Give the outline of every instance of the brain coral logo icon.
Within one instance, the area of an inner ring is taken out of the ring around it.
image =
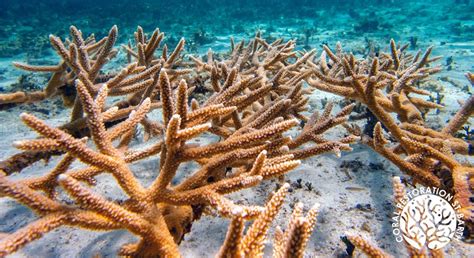
[[[391,225],[395,228],[393,231],[398,242],[404,241],[417,249],[427,248],[433,250],[441,249],[447,245],[454,238],[461,239],[464,226],[462,219],[462,214],[458,214],[459,205],[456,201],[452,204],[449,200],[453,200],[452,196],[445,191],[437,188],[424,188],[415,190],[407,194],[407,199],[397,204],[398,211],[395,212],[397,216],[393,219],[397,222]]]
[[[400,227],[404,240],[414,247],[420,249],[425,245],[430,249],[434,250],[442,248],[450,242],[455,233],[457,225],[457,221],[455,212],[451,205],[444,199],[435,195],[422,195],[414,198],[406,205],[402,211],[400,221]]]

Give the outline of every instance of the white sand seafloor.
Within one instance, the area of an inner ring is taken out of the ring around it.
[[[395,257],[402,257],[407,255],[403,244],[397,243],[392,233],[392,222],[393,202],[391,180],[393,176],[405,176],[398,168],[364,145],[356,144],[352,152],[346,152],[339,158],[330,153],[304,160],[298,168],[286,175],[285,180],[292,184],[292,190],[288,195],[284,206],[273,224],[267,246],[266,255],[271,256],[271,242],[274,228],[278,225],[284,229],[292,209],[290,205],[301,200],[307,209],[317,202],[321,205],[317,224],[307,247],[305,257],[339,257],[345,254],[346,245],[340,238],[347,232],[358,232]],[[68,227],[63,227],[47,234],[40,239],[29,244],[9,257],[89,257],[99,254],[105,257],[115,257],[118,249],[125,243],[133,242],[137,238],[125,230],[105,232],[96,232]],[[446,107],[438,114],[432,112],[427,115],[427,124],[436,128],[442,127],[459,108],[458,100],[465,100],[470,94],[463,89],[468,83],[464,76],[465,71],[474,71],[474,38],[469,41],[457,42],[445,39],[428,40],[436,31],[430,31],[419,30],[420,37],[419,48],[424,49],[429,45],[435,45],[434,55],[440,55],[445,57],[438,63],[444,67],[446,58],[451,56],[455,59],[451,70],[444,69],[441,73],[434,75],[444,87],[441,93],[445,96],[443,103]],[[6,158],[17,152],[12,146],[13,141],[21,139],[31,139],[37,136],[19,121],[18,115],[23,112],[30,112],[47,121],[51,125],[60,125],[68,120],[70,111],[62,108],[59,101],[52,100],[40,105],[29,105],[0,111],[0,158]],[[224,239],[229,221],[218,217],[204,215],[201,219],[193,223],[191,232],[187,234],[179,247],[183,257],[213,257],[218,251]],[[0,232],[12,232],[35,220],[35,215],[27,208],[11,200],[3,198],[0,201]],[[256,187],[232,194],[231,199],[239,203],[263,205],[277,185],[278,180],[264,182]],[[139,180],[145,185],[149,185],[157,175],[158,156],[132,165],[132,169]],[[95,191],[117,201],[126,197],[111,176],[100,175]],[[0,87],[7,89],[23,73],[12,68],[10,64],[13,60],[24,60],[24,55],[7,59],[0,59],[0,69],[4,70],[0,79]],[[474,257],[474,246],[454,239],[445,250],[446,257]],[[46,164],[40,162],[11,177],[15,179],[26,178],[46,173],[60,160],[56,156]],[[321,99],[339,101],[340,97],[315,90],[310,97],[311,112],[322,109]],[[319,42],[327,41],[331,44],[337,41],[338,28],[323,32],[310,43],[320,51]],[[220,51],[228,47],[228,35],[218,35],[216,43],[204,46],[199,52],[204,53],[208,46]],[[341,40],[345,49],[364,48],[364,43],[360,39],[351,41],[345,39]],[[181,167],[178,177],[182,178],[190,174],[197,168],[197,164],[186,164]],[[332,129],[325,137],[335,139],[343,134],[343,129]],[[203,145],[216,139],[211,136],[203,135],[196,142]],[[134,148],[144,147],[153,143],[138,140],[133,143]],[[159,111],[152,111],[151,118],[159,118]],[[388,46],[388,41],[379,41],[380,46]],[[301,179],[302,188],[297,187],[297,179]],[[311,191],[306,187],[307,183],[312,185]],[[459,156],[459,161],[467,158]],[[78,162],[73,167],[82,166]]]

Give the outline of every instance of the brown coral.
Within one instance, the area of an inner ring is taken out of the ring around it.
[[[462,204],[467,220],[473,222],[473,205],[472,200],[474,186],[471,179],[473,175],[470,166],[463,166],[453,158],[452,153],[467,155],[472,155],[472,146],[469,142],[453,137],[454,133],[459,130],[472,114],[473,106],[472,97],[468,100],[451,121],[440,132],[430,128],[425,121],[424,117],[426,113],[433,109],[443,108],[438,104],[425,100],[414,95],[430,95],[427,91],[417,88],[417,83],[440,71],[440,67],[430,65],[440,57],[431,58],[432,47],[428,48],[422,55],[419,51],[415,56],[406,51],[406,45],[399,48],[393,40],[390,43],[390,53],[380,53],[378,57],[363,59],[357,59],[354,55],[345,53],[338,44],[336,54],[326,46],[319,59],[313,62],[307,62],[313,71],[313,76],[308,78],[309,85],[320,90],[332,93],[366,105],[379,122],[375,127],[371,135],[361,135],[363,141],[402,170],[413,178],[414,182],[429,186],[441,187],[455,194],[458,201]],[[389,132],[396,145],[387,146],[389,142],[383,135],[382,126]],[[451,172],[448,181],[441,173],[443,166]],[[360,129],[352,128],[354,133],[362,134]],[[472,74],[466,76],[472,81]]]
[[[358,138],[352,135],[337,141],[323,139],[323,133],[345,121],[353,106],[349,106],[333,117],[329,107],[322,116],[306,117],[309,90],[303,87],[302,81],[313,73],[305,68],[305,63],[315,54],[311,52],[300,56],[294,51],[294,41],[267,43],[258,36],[246,46],[239,44],[228,59],[203,61],[194,57],[194,64],[181,62],[184,39],[169,56],[164,48],[160,57],[154,55],[162,36],[157,29],[148,41],[139,27],[135,35],[136,46],[123,47],[134,61],[119,72],[102,76],[101,69],[112,53],[118,28],[113,27],[108,37],[98,42],[85,39],[75,27],[71,27],[72,40],[68,50],[59,38],[51,37],[53,45],[69,70],[61,70],[64,87],[73,87],[77,95],[72,109],[71,122],[56,129],[31,114],[21,114],[22,121],[41,136],[37,139],[21,140],[14,143],[15,147],[28,153],[41,153],[53,151],[64,153],[61,160],[53,170],[40,177],[14,181],[3,170],[0,177],[0,195],[10,197],[32,209],[38,216],[37,220],[0,240],[1,255],[9,254],[54,229],[66,225],[96,230],[126,229],[139,237],[139,241],[122,247],[119,254],[127,256],[179,256],[178,245],[190,228],[193,221],[199,218],[204,207],[215,209],[219,215],[232,219],[228,240],[222,250],[240,249],[246,255],[261,255],[263,242],[270,223],[281,205],[287,186],[276,193],[266,208],[238,205],[226,198],[226,194],[257,185],[263,180],[281,176],[298,166],[301,159],[331,151],[338,153],[350,149],[348,145]],[[297,210],[278,248],[283,256],[301,256],[316,219],[316,206],[304,219]],[[110,200],[93,191],[88,185],[96,183],[95,177],[103,173],[110,174],[126,195],[126,200]],[[130,165],[150,157],[158,158],[159,164],[154,181],[147,187],[136,177]],[[191,101],[191,108],[187,104],[197,76],[204,78],[204,83],[211,85],[212,95],[204,102]],[[145,149],[133,149],[131,139],[139,126],[143,127],[153,143]],[[181,181],[173,182],[182,164],[195,161],[201,167]],[[203,146],[186,143],[202,134],[215,135],[214,141]],[[302,122],[306,122],[304,130],[294,139],[284,134]],[[244,237],[239,235],[243,221],[257,218]],[[161,108],[162,119],[157,121],[148,117],[151,110]],[[87,129],[88,138],[72,133],[78,127]],[[57,196],[56,192],[66,192],[73,201],[67,202]],[[121,100],[109,106],[107,101],[110,96],[123,96]],[[72,168],[73,162],[81,162],[85,167]],[[41,70],[25,65],[21,66],[33,70]],[[86,143],[90,141],[95,145],[94,149]],[[89,56],[94,49],[95,56]]]

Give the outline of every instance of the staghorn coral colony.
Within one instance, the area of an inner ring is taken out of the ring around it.
[[[60,96],[65,107],[71,107],[70,121],[56,128],[31,114],[23,113],[19,118],[40,136],[35,139],[18,140],[12,144],[22,152],[3,160],[0,188],[3,197],[12,198],[33,210],[38,219],[0,238],[1,255],[10,254],[58,227],[70,226],[96,230],[126,229],[139,238],[137,242],[124,244],[118,254],[126,256],[179,256],[178,245],[192,228],[192,223],[206,213],[213,213],[231,220],[227,236],[218,255],[224,257],[247,257],[262,256],[269,228],[283,202],[289,187],[288,183],[283,184],[264,207],[239,204],[225,196],[230,193],[253,187],[265,180],[277,177],[280,181],[304,159],[327,152],[340,156],[342,151],[351,151],[350,144],[366,144],[397,166],[417,184],[442,188],[454,194],[467,224],[473,222],[472,192],[474,169],[455,160],[452,154],[471,155],[471,144],[453,136],[466,122],[474,110],[472,97],[440,131],[425,126],[424,113],[443,106],[415,96],[431,94],[417,87],[419,83],[441,69],[431,64],[440,58],[430,56],[431,48],[413,55],[407,52],[407,45],[399,46],[392,39],[389,53],[381,53],[376,57],[360,59],[336,46],[334,51],[326,45],[318,57],[315,51],[295,51],[295,42],[278,39],[273,42],[264,41],[259,33],[248,42],[231,43],[231,51],[218,55],[210,50],[204,59],[191,56],[187,61],[182,54],[185,42],[182,38],[170,54],[167,45],[159,46],[164,36],[158,29],[147,35],[140,26],[134,34],[135,44],[122,45],[128,61],[120,71],[108,71],[103,68],[119,51],[115,46],[118,30],[114,25],[105,38],[85,37],[76,27],[70,26],[70,38],[64,40],[50,35],[51,44],[61,59],[56,66],[35,66],[23,63],[14,63],[15,67],[28,71],[52,73],[51,79],[43,90],[31,92],[21,91],[0,95],[0,103],[30,103]],[[297,203],[285,232],[277,229],[273,245],[275,257],[302,257],[306,244],[315,224],[319,204],[315,204],[304,218],[302,203]],[[335,114],[332,110],[335,104],[329,102],[322,113],[308,109],[308,95],[315,89],[343,96],[349,103]],[[98,183],[94,178],[103,173],[109,173],[127,196],[122,200],[110,200],[90,188]],[[20,180],[10,180],[10,175],[18,173],[35,162],[59,154],[60,160],[51,171],[43,175]],[[378,121],[370,134],[364,134],[360,127],[347,121],[355,105],[364,105]],[[136,178],[131,165],[157,155],[156,176],[151,184],[145,186]],[[358,235],[348,234],[348,241],[370,256],[387,256]],[[189,162],[197,163],[198,167],[178,183],[173,181],[182,165]],[[153,142],[148,148],[135,149],[131,141],[141,129],[146,141]],[[333,127],[344,127],[347,135],[334,141],[323,137]],[[215,141],[204,145],[190,142],[203,134],[215,135]],[[415,250],[408,245],[411,256],[426,255],[432,250]],[[199,88],[207,93],[204,98],[197,100],[192,93]],[[156,120],[149,117],[148,112],[159,109],[162,117]],[[296,138],[285,134],[289,129],[298,130]],[[81,168],[70,168],[74,162],[83,163]],[[400,179],[394,179],[395,184],[404,191]],[[246,220],[254,221],[244,233]],[[474,84],[474,75],[467,74],[468,79]],[[309,117],[302,112],[313,112]],[[441,251],[430,255],[440,256]],[[390,140],[383,134],[390,133]]]
[[[267,43],[258,36],[246,46],[243,42],[236,45],[226,59],[214,61],[210,51],[206,63],[194,57],[193,62],[182,61],[181,52],[185,43],[183,38],[169,55],[165,45],[160,56],[155,53],[163,36],[158,29],[147,39],[140,26],[135,34],[135,47],[123,46],[131,62],[118,73],[99,73],[104,64],[116,53],[114,46],[117,35],[117,27],[113,27],[106,38],[97,41],[92,37],[84,39],[81,32],[72,25],[71,30],[72,40],[67,48],[61,39],[51,35],[51,43],[62,59],[58,66],[38,67],[15,62],[15,66],[25,70],[54,73],[44,92],[19,92],[2,95],[2,103],[25,103],[61,95],[65,105],[72,108],[70,122],[55,129],[30,114],[22,114],[21,119],[42,137],[13,143],[17,148],[24,151],[4,161],[2,173],[2,195],[13,197],[34,210],[39,216],[38,220],[10,235],[3,238],[0,249],[3,255],[11,253],[57,227],[69,225],[98,230],[126,229],[140,237],[140,242],[123,245],[119,255],[146,257],[151,256],[179,256],[178,245],[196,220],[208,209],[232,220],[226,240],[219,256],[259,256],[263,252],[265,236],[272,221],[281,206],[289,184],[282,185],[265,207],[238,205],[223,195],[254,186],[263,180],[282,176],[300,164],[301,159],[331,151],[338,153],[352,149],[348,146],[359,138],[351,134],[337,141],[324,140],[322,133],[345,122],[354,105],[349,105],[333,116],[329,107],[321,117],[316,114],[309,118],[301,114],[307,107],[307,94],[312,91],[303,88],[303,80],[313,73],[304,64],[315,54],[311,51],[298,58],[293,41]],[[288,229],[278,237],[279,244],[275,245],[275,255],[285,256],[302,255],[306,243],[316,222],[317,205],[310,210],[307,217],[302,217],[302,206],[297,204]],[[63,158],[48,175],[14,182],[6,176],[19,171],[41,157],[59,154]],[[106,199],[85,186],[95,184],[94,177],[102,173],[110,173],[129,198],[118,203]],[[156,180],[146,188],[136,179],[129,165],[155,155],[160,156]],[[196,83],[194,77],[199,77],[213,94],[202,103],[188,97],[196,87],[186,82]],[[155,141],[151,147],[144,149],[132,149],[130,143],[139,125],[143,126],[147,140]],[[172,184],[180,165],[187,162],[196,162],[201,167],[180,183]],[[185,142],[207,132],[218,136],[218,141],[202,146]],[[283,134],[303,121],[306,124],[295,140]],[[146,117],[151,109],[161,109],[162,119],[155,122]],[[243,236],[244,220],[256,219],[251,226]],[[107,99],[117,95],[122,99],[111,106],[107,106]],[[71,164],[77,160],[85,164],[86,168],[70,169]],[[63,188],[70,198],[64,199],[58,195],[57,187]],[[88,137],[94,142],[95,148],[87,146]],[[310,144],[317,137],[317,144]],[[295,58],[295,62],[286,61]]]
[[[470,137],[469,119],[474,112],[474,96],[462,100],[446,122],[431,116],[446,108],[442,87],[435,77],[442,73],[442,57],[432,55],[433,46],[418,50],[417,38],[410,38],[410,44],[402,44],[389,38],[383,48],[367,38],[365,50],[349,51],[340,43],[319,42],[321,47],[311,48],[311,41],[318,32],[317,28],[304,28],[301,40],[270,36],[260,31],[241,40],[230,37],[229,49],[209,50],[202,55],[193,50],[217,39],[203,29],[190,34],[190,40],[166,35],[159,29],[149,32],[139,26],[128,41],[121,41],[118,26],[113,26],[103,37],[81,31],[78,27],[70,26],[66,36],[49,35],[49,43],[57,56],[56,63],[40,62],[13,62],[13,66],[24,72],[13,91],[0,93],[0,109],[5,110],[26,107],[18,119],[34,133],[15,140],[11,145],[17,150],[0,158],[0,204],[13,212],[2,217],[4,228],[0,234],[0,256],[35,255],[33,251],[21,252],[38,242],[45,246],[59,235],[67,236],[69,230],[112,232],[124,231],[133,236],[120,239],[115,235],[99,240],[114,247],[114,254],[96,251],[78,256],[175,257],[187,256],[250,257],[272,257],[341,256],[314,243],[337,231],[322,225],[336,219],[324,215],[335,204],[316,201],[304,193],[294,197],[298,190],[322,196],[341,190],[364,191],[351,185],[334,185],[319,189],[331,177],[322,164],[310,165],[310,173],[320,176],[307,178],[300,168],[318,157],[329,156],[339,158],[362,149],[369,149],[386,163],[377,164],[364,160],[345,160],[339,169],[351,180],[362,175],[346,171],[368,170],[379,178],[387,166],[394,166],[397,172],[390,174],[393,196],[376,196],[396,214],[403,214],[402,204],[412,189],[439,189],[452,196],[459,217],[457,239],[450,242],[455,248],[431,248],[430,243],[444,240],[442,234],[429,228],[424,231],[427,240],[413,236],[400,240],[403,251],[372,241],[381,238],[368,226],[342,228],[339,244],[346,248],[344,256],[393,257],[445,257],[474,255],[474,170],[470,158],[474,153]],[[226,232],[219,232],[219,249],[206,248],[206,237],[215,237],[211,227],[201,226],[211,218],[222,218]],[[353,27],[356,32],[390,27],[369,14]],[[338,204],[347,207],[339,217],[351,216],[353,208],[370,214],[373,207],[341,199]],[[36,112],[43,103],[60,107],[58,119],[42,115],[54,111]],[[47,77],[47,83],[37,88],[26,73]],[[25,221],[19,222],[15,208],[23,206],[28,210]],[[474,86],[474,74],[467,72],[464,80],[468,88]],[[392,213],[386,218],[376,218],[388,227],[392,227]],[[204,250],[189,253],[191,239]],[[312,97],[318,94],[325,96],[316,105]],[[375,179],[372,183],[384,188],[382,180]],[[448,58],[446,67],[452,68],[454,61]],[[249,9],[235,9],[238,16]],[[442,77],[443,81],[454,83],[452,78]],[[310,4],[302,0],[302,11]],[[338,97],[337,101],[327,100],[327,96]],[[391,230],[387,238],[395,242]],[[411,241],[423,247],[416,249]],[[79,255],[67,253],[53,256]]]

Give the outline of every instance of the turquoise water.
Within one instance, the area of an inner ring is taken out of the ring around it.
[[[175,46],[181,37],[186,38],[185,50],[189,53],[205,54],[209,48],[219,52],[228,49],[231,37],[237,41],[252,38],[258,30],[267,41],[281,37],[287,40],[296,39],[298,49],[320,49],[323,44],[334,46],[337,42],[342,42],[345,49],[361,55],[366,55],[369,49],[385,51],[390,38],[402,43],[409,43],[412,51],[433,45],[435,53],[443,56],[447,62],[454,59],[460,73],[451,76],[462,77],[463,72],[472,71],[474,62],[472,55],[462,52],[473,50],[474,30],[474,2],[465,0],[409,1],[390,0],[358,1],[341,0],[325,1],[313,1],[305,0],[283,1],[272,0],[262,1],[190,1],[105,1],[77,0],[63,1],[59,0],[27,1],[3,0],[0,3],[0,90],[8,91],[9,86],[19,75],[15,70],[11,71],[9,63],[15,60],[36,64],[53,63],[57,57],[52,51],[48,37],[51,34],[64,38],[68,38],[70,25],[74,25],[86,35],[95,34],[97,39],[103,37],[114,24],[120,29],[118,43],[123,44],[133,39],[133,34],[138,25],[150,34],[156,27],[165,33],[164,43],[170,46]]]
[[[252,35],[258,30],[263,31],[266,37],[275,37],[296,38],[301,41],[300,46],[316,47],[324,43],[331,43],[337,41],[349,41],[362,42],[368,40],[393,38],[407,42],[415,39],[418,43],[429,42],[460,42],[472,40],[474,36],[474,4],[464,0],[426,1],[400,1],[396,0],[354,1],[347,0],[317,1],[302,0],[286,1],[269,0],[265,1],[132,1],[111,1],[71,0],[25,1],[1,0],[0,5],[0,56],[7,57],[25,52],[35,56],[48,49],[47,35],[66,36],[70,25],[74,24],[84,32],[103,36],[112,25],[119,25],[121,40],[126,41],[138,24],[148,32],[157,27],[169,34],[167,40],[173,43],[183,36],[188,40],[188,49],[195,50],[203,47],[218,46],[220,41],[230,36],[239,37]]]

